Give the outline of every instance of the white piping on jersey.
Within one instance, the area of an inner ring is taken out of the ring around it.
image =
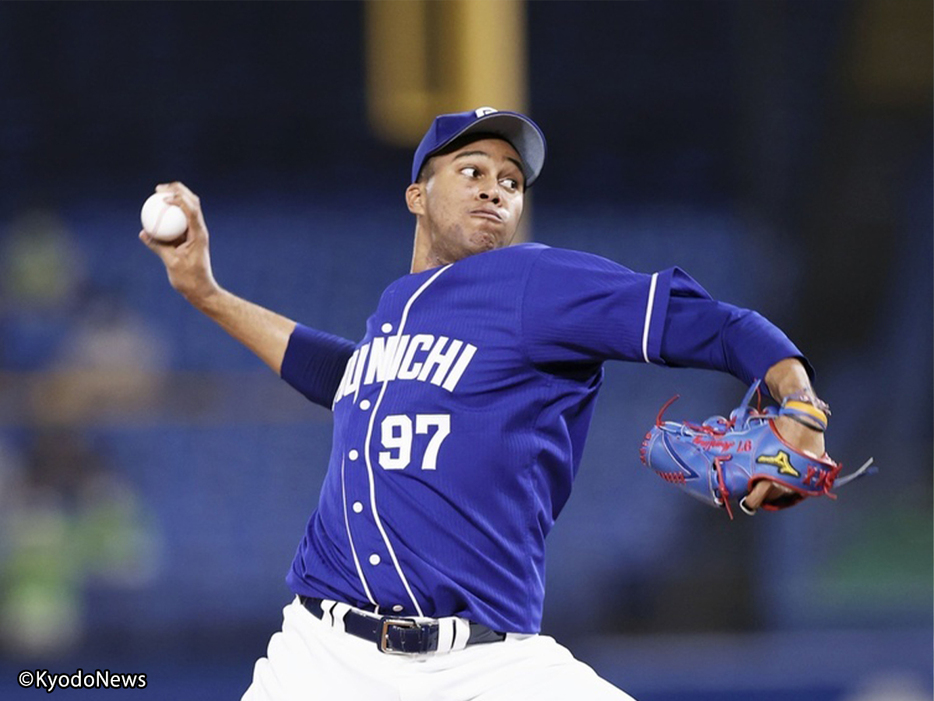
[[[651,277],[644,327],[642,345],[643,357],[646,363],[650,363],[648,352],[648,344],[650,325],[654,302],[658,273],[656,272]]]
[[[385,544],[397,573],[406,591],[416,610],[418,616],[425,616],[411,589],[409,584],[402,570],[397,557],[379,517],[376,504],[374,473],[369,448],[375,420],[389,381],[388,376],[383,382],[377,399],[372,409],[366,437],[364,454],[368,473],[371,507],[375,522]],[[440,269],[418,288],[405,304],[396,336],[400,338],[403,333],[409,311],[413,303],[431,283],[452,265],[448,264]]]
[[[372,595],[362,570],[354,544],[349,524],[349,520],[347,508],[347,501],[345,485],[345,460],[342,456],[341,465],[341,482],[343,506],[345,525],[354,563],[357,571],[358,576],[361,582],[368,600],[377,607],[377,603]]]

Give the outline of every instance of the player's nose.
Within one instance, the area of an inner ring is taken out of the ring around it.
[[[485,187],[479,192],[479,198],[485,201],[489,201],[494,204],[499,204],[501,199],[501,194],[498,187],[494,185]]]

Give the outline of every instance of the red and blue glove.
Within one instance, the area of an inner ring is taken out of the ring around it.
[[[873,471],[871,458],[858,470],[844,477],[840,476],[842,466],[825,454],[819,457],[799,451],[784,441],[775,426],[775,418],[787,416],[816,430],[825,430],[827,421],[825,405],[818,407],[799,401],[786,401],[782,407],[752,408],[749,403],[760,385],[757,379],[749,389],[741,405],[728,417],[714,416],[701,423],[663,421],[661,417],[677,396],[663,406],[653,427],[647,433],[640,449],[641,461],[666,481],[677,485],[708,504],[725,509],[732,519],[731,500],[750,516],[756,512],[743,502],[761,480],[767,480],[784,488],[781,496],[763,504],[762,509],[775,510],[790,507],[809,497],[835,497],[831,490]]]

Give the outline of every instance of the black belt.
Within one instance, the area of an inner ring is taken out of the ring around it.
[[[342,619],[345,632],[355,636],[375,643],[382,653],[417,654],[437,651],[440,625],[436,622],[419,622],[411,618],[381,617],[359,613],[350,608]],[[502,641],[507,637],[504,633],[497,632],[482,624],[469,623],[470,632],[466,645],[482,644]],[[317,618],[324,620],[323,600],[299,595],[299,600],[306,609]]]

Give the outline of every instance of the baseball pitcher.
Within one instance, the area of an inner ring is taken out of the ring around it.
[[[539,634],[544,596],[545,539],[569,497],[607,360],[717,369],[752,385],[758,380],[782,409],[753,412],[687,433],[691,425],[657,423],[643,445],[643,457],[660,475],[725,509],[733,503],[749,514],[829,491],[838,468],[825,454],[824,435],[829,411],[812,390],[808,361],[786,335],[759,314],[715,300],[679,267],[642,274],[595,255],[536,244],[509,245],[522,215],[524,195],[543,169],[547,145],[539,127],[524,114],[484,108],[436,117],[415,153],[405,204],[416,220],[411,271],[387,286],[358,343],[317,331],[233,295],[215,282],[210,261],[207,229],[198,197],[181,182],[157,187],[186,212],[189,233],[182,241],[162,243],[141,232],[140,239],[163,260],[171,285],[307,398],[333,411],[333,447],[319,502],[309,519],[286,579],[295,595],[256,669],[243,701],[295,701],[311,699],[496,701],[631,698],[599,677],[554,640]],[[732,435],[765,425],[771,438]]]

